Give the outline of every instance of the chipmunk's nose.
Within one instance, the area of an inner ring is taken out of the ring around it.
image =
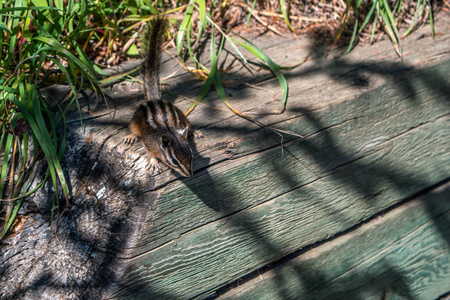
[[[188,165],[183,165],[178,169],[177,170],[179,174],[185,177],[192,177],[193,175],[193,171],[192,164]]]
[[[183,175],[186,177],[192,177],[193,175],[193,170],[192,166],[186,171],[189,171],[185,174]]]

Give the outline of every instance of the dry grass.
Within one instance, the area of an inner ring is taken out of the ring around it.
[[[227,31],[234,29],[240,32],[261,34],[269,32],[288,36],[291,32],[283,16],[279,0],[271,0],[267,1],[257,0],[254,8],[252,11],[252,1],[236,0],[227,1],[225,6],[216,6],[211,13],[211,19]],[[308,1],[296,0],[291,0],[287,6],[287,11],[294,35],[301,35],[306,34],[324,42],[333,42],[342,23],[342,19],[348,4],[342,0],[327,0],[323,1],[313,0]],[[413,22],[417,1],[403,0],[399,11],[396,15],[398,28],[404,30]],[[363,1],[359,9],[359,22],[363,21],[370,9],[372,2]],[[450,5],[444,0],[439,0],[432,3],[434,12],[450,9]],[[422,16],[417,20],[416,27],[420,26],[428,22],[429,10],[427,5]],[[372,29],[371,25],[362,32],[360,41],[368,42]],[[354,21],[348,23],[342,37],[350,38]],[[384,29],[381,23],[377,21],[375,33],[383,33]],[[198,15],[194,12],[194,24],[199,22]],[[169,2],[167,4],[170,9],[177,8]],[[388,1],[391,7],[395,6],[395,1]],[[251,16],[247,25],[245,25],[250,14]],[[349,14],[353,14],[352,7]],[[183,17],[178,14],[178,18]]]
[[[330,44],[334,43],[342,25],[342,32],[339,38],[339,44],[350,44],[356,18],[353,0],[347,2],[343,0],[311,0],[307,1],[297,0],[283,1],[277,0],[257,0],[253,1],[237,0],[229,0],[213,5],[213,1],[206,1],[206,6],[210,14],[210,18],[226,32],[238,32],[244,35],[276,34],[288,37],[292,36],[296,37],[306,35],[317,43]],[[151,16],[144,16],[141,22],[125,33],[117,35],[113,40],[107,38],[91,43],[86,42],[85,50],[93,62],[101,65],[110,66],[115,65],[125,60],[133,59],[136,57],[127,55],[125,47],[131,45],[130,40],[140,46],[138,35],[144,28],[144,24]],[[388,0],[387,2],[392,10],[396,25],[400,33],[405,31],[414,21],[418,0],[408,0],[398,1]],[[369,23],[356,37],[354,43],[374,42],[388,32],[381,18],[372,17]],[[179,1],[163,0],[158,2],[158,11],[162,13],[169,12],[168,16],[174,21],[172,30],[174,37],[186,12],[187,5],[182,10]],[[358,20],[360,24],[364,21],[372,5],[372,1],[362,1],[358,9]],[[423,12],[417,17],[414,28],[421,26],[429,22],[429,5],[424,5]],[[442,10],[449,10],[450,6],[446,0],[438,0],[431,3],[434,14]],[[193,10],[193,35],[199,31],[200,22],[198,10]],[[284,1],[290,26],[284,17],[281,4]],[[209,31],[213,28],[209,23],[205,29]],[[127,13],[120,17],[126,19]],[[350,6],[346,15],[348,2]]]

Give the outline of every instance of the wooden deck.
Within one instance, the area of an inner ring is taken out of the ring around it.
[[[404,60],[397,58],[389,40],[361,47],[341,59],[326,58],[318,52],[303,66],[286,73],[290,87],[287,111],[280,115],[253,115],[261,122],[279,129],[293,131],[304,136],[280,135],[231,114],[213,93],[189,116],[194,129],[200,129],[205,137],[191,141],[195,152],[194,177],[181,179],[166,169],[159,176],[149,177],[146,167],[148,160],[140,144],[128,148],[121,140],[128,134],[126,126],[135,106],[143,97],[139,84],[118,84],[108,92],[115,106],[113,116],[99,104],[95,115],[85,114],[82,128],[75,118],[69,125],[70,133],[65,168],[71,179],[72,193],[71,205],[58,222],[57,240],[50,235],[29,251],[24,241],[53,227],[38,214],[30,216],[22,232],[5,240],[11,252],[0,250],[3,260],[1,276],[28,288],[6,287],[1,296],[86,297],[125,299],[201,299],[209,297],[228,299],[435,299],[450,292],[450,126],[450,18],[440,18],[435,42],[430,36],[428,27],[422,28],[403,41]],[[236,67],[227,80],[226,90],[232,104],[239,110],[254,113],[280,109],[280,92],[276,79],[264,70],[251,74]],[[254,41],[279,65],[291,65],[302,60],[309,52],[311,41],[262,37]],[[178,94],[194,100],[202,85],[186,73],[180,73],[167,81],[165,97],[184,109],[191,103]],[[13,264],[36,250],[33,264],[17,269]],[[48,199],[44,191],[32,200],[41,212],[46,210],[40,199]],[[172,74],[174,62],[166,59],[164,74]],[[46,277],[39,282],[38,271],[47,270]]]

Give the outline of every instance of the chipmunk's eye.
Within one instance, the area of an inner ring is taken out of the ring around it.
[[[161,148],[163,149],[165,149],[169,146],[170,142],[169,138],[167,136],[163,136],[161,139]]]

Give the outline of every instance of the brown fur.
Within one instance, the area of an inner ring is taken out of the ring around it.
[[[130,129],[132,133],[126,140],[127,144],[131,144],[137,140],[141,140],[151,158],[155,158],[186,177],[192,175],[192,153],[189,147],[187,140],[190,129],[190,123],[183,113],[171,103],[163,100],[157,101],[148,101],[138,107],[134,114],[130,123]],[[174,157],[180,163],[179,166],[174,166],[166,157],[165,152],[170,153],[169,157]],[[168,144],[166,151],[163,150],[161,145],[164,139]],[[155,172],[159,167],[151,163],[151,167]]]
[[[144,74],[143,73],[145,92],[145,96],[148,101],[138,107],[133,116],[130,123],[130,129],[132,134],[125,139],[126,144],[131,144],[138,140],[141,140],[150,157],[150,169],[152,173],[159,170],[158,160],[162,162],[166,165],[184,176],[192,176],[192,152],[187,141],[188,134],[191,128],[188,120],[184,114],[170,102],[160,100],[159,73],[159,68],[161,51],[167,24],[167,20],[163,18],[157,17],[152,20],[150,26],[147,36],[148,41],[144,55],[145,61],[143,66]]]
[[[143,68],[144,84],[144,89],[147,100],[157,100],[161,98],[160,89],[160,64],[161,54],[163,47],[164,40],[164,35],[167,29],[167,19],[160,17],[155,17],[150,21],[149,28],[144,46],[144,54],[143,52],[144,60]]]

